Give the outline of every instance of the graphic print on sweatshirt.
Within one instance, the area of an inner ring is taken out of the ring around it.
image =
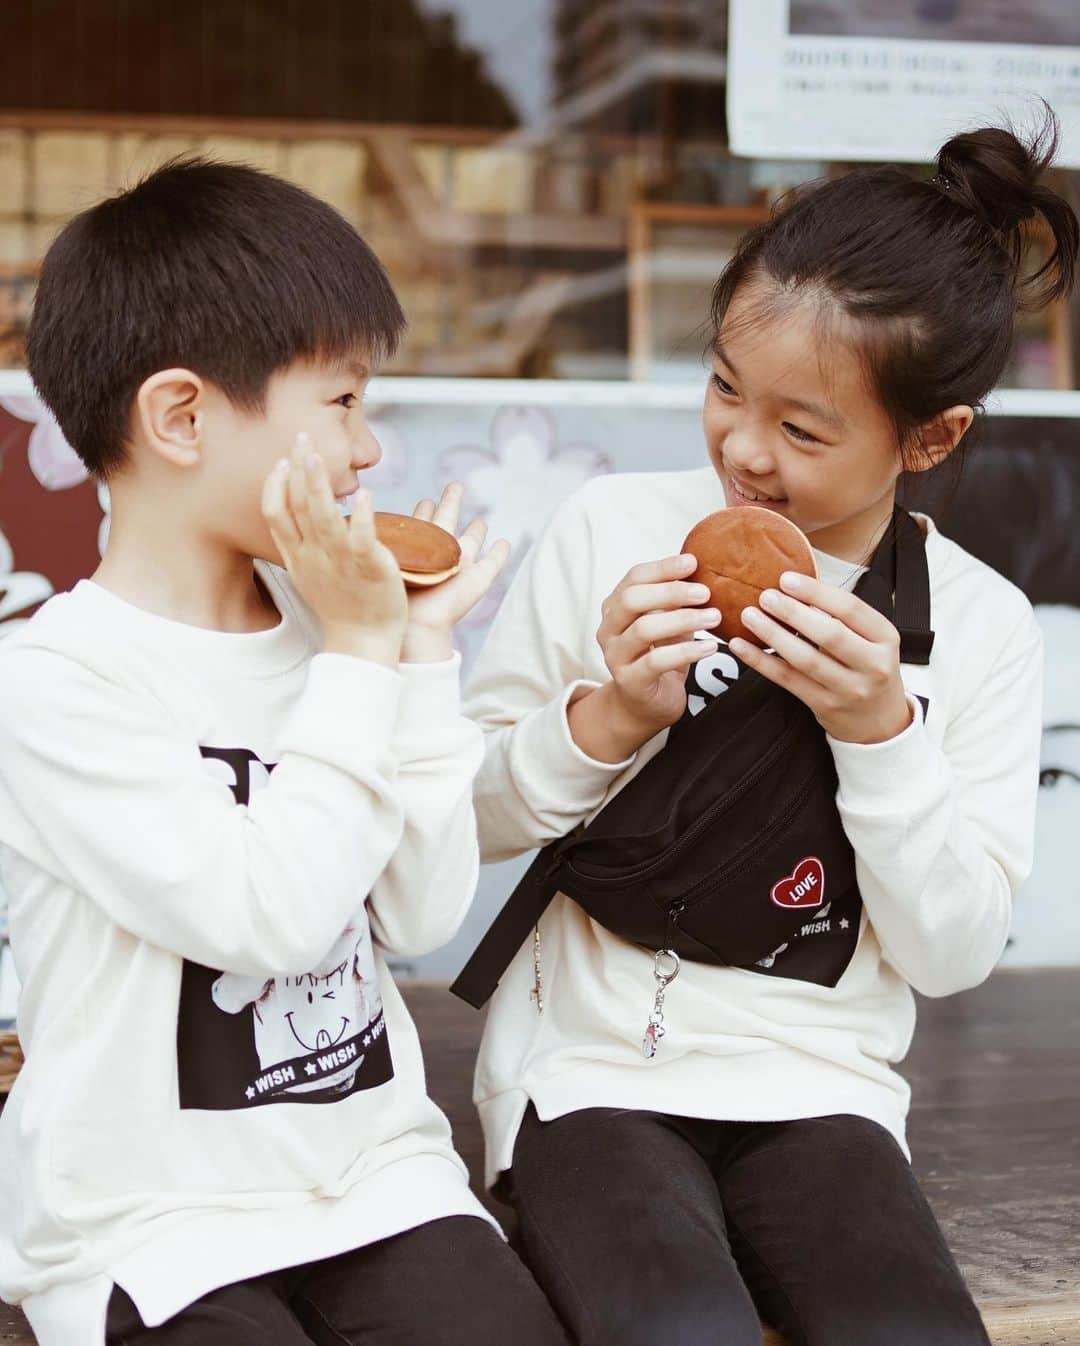
[[[394,1077],[367,916],[362,909],[317,967],[303,974],[258,978],[209,968],[185,960],[181,983],[177,1039],[180,1108],[227,1111],[273,1103],[333,1103],[359,1090],[379,1086]],[[274,764],[265,764],[247,748],[200,747],[207,769],[229,785],[237,804],[245,804],[268,783]]]
[[[726,692],[737,682],[742,666],[731,652],[726,643],[721,640],[717,651],[689,666],[686,680],[687,712],[690,716],[697,716],[718,696]]]
[[[727,644],[721,639],[717,651],[689,666],[685,684],[687,695],[687,715],[694,717],[701,713],[712,700],[729,690],[738,680],[742,666],[730,650]],[[929,712],[929,699],[918,694],[916,698],[922,706],[924,715]]]

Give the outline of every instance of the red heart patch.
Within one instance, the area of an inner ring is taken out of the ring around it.
[[[770,894],[772,902],[779,907],[791,909],[807,909],[821,906],[824,900],[825,880],[823,865],[817,857],[808,857],[800,862],[791,874],[774,885]]]

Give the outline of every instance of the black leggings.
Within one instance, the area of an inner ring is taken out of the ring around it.
[[[159,1327],[147,1328],[127,1293],[115,1287],[109,1305],[106,1346],[324,1346],[483,1346],[513,1340],[515,1346],[566,1346],[566,1339],[551,1308],[519,1260],[490,1225],[476,1217],[454,1217],[433,1222],[353,1252],[226,1286],[207,1295]]]
[[[589,1108],[542,1124],[530,1106],[516,1143],[510,1184],[528,1262],[579,1346],[761,1346],[759,1314],[795,1346],[990,1346],[980,1316],[907,1161],[891,1135],[875,1123],[848,1114],[781,1123],[734,1123],[680,1118],[640,1111]]]

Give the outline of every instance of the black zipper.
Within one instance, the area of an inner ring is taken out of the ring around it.
[[[566,868],[577,877],[590,884],[620,884],[647,877],[656,870],[667,864],[691,844],[738,795],[751,789],[786,749],[795,733],[795,728],[790,726],[758,760],[752,770],[716,801],[660,856],[630,868],[620,870],[617,875],[595,876],[586,874],[576,867],[572,858],[566,860]]]
[[[671,950],[679,918],[685,909],[687,903],[683,900],[679,900],[668,908],[668,916],[665,947]]]
[[[813,782],[809,782],[793,797],[780,817],[773,820],[750,839],[728,864],[698,882],[668,909],[668,933],[669,939],[680,917],[687,908],[693,906],[703,891],[721,882],[736,878],[754,863],[755,853],[761,845],[786,826],[794,814],[798,812],[811,790]]]

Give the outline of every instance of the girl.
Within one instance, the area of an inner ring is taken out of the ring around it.
[[[1028,146],[1004,129],[983,129],[948,141],[929,182],[890,168],[861,171],[807,190],[747,237],[714,288],[712,366],[703,415],[708,467],[596,479],[564,504],[512,587],[474,671],[468,708],[487,735],[477,803],[485,858],[497,861],[564,836],[593,816],[679,735],[680,751],[743,686],[781,688],[820,739],[831,778],[827,798],[849,846],[857,886],[841,897],[818,872],[804,922],[756,956],[675,959],[662,945],[618,936],[560,891],[503,976],[488,1018],[475,1080],[492,1182],[514,1202],[532,1266],[578,1343],[760,1346],[759,1312],[794,1346],[957,1346],[989,1340],[908,1162],[904,1128],[910,1090],[895,1069],[914,1030],[914,990],[941,997],[981,983],[1007,939],[1012,895],[1030,866],[1040,738],[1040,638],[1024,594],[938,532],[930,518],[893,512],[899,474],[924,471],[954,453],[1004,368],[1018,306],[1064,295],[1071,283],[1079,230],[1071,208],[1038,180],[1057,144],[1053,118]],[[701,638],[719,620],[680,546],[691,526],[710,511],[754,505],[798,523],[814,544],[820,579],[789,577],[742,615],[763,646]],[[860,588],[902,533],[919,557],[933,628],[903,633]],[[1020,273],[1024,223],[1041,215],[1055,244],[1049,262],[1026,281]],[[772,904],[794,906],[816,854],[808,848]],[[732,916],[749,930],[762,914],[746,905]]]

